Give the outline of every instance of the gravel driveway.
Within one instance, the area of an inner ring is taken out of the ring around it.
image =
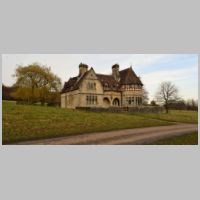
[[[198,130],[198,125],[196,124],[177,124],[173,125],[141,128],[121,130],[105,132],[92,133],[72,136],[63,137],[48,139],[39,140],[23,142],[15,143],[17,144],[28,145],[26,144],[44,145],[42,144],[49,145],[68,145],[97,144],[107,145],[116,144],[143,144],[152,142],[161,139],[173,136],[181,135],[193,132]]]

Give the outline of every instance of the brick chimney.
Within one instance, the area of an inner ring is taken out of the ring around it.
[[[86,73],[88,69],[88,65],[81,63],[79,65],[79,76],[81,76]]]
[[[112,66],[112,75],[116,81],[119,81],[120,79],[119,68],[119,64],[116,64]]]

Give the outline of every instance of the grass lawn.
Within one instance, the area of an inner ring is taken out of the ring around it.
[[[74,110],[68,110],[59,108],[51,107],[34,106],[26,105],[18,105],[14,102],[8,101],[3,101],[2,110],[3,111],[2,120],[3,121],[2,126],[3,130],[2,137],[3,144],[11,143],[20,141],[64,136],[75,134],[78,134],[94,132],[114,130],[134,128],[153,126],[168,125],[172,124],[170,122],[157,119],[153,119],[143,116],[115,113],[96,113]]]
[[[151,145],[198,145],[198,132],[192,132],[194,133],[178,136],[177,136],[165,139],[159,140],[150,144]]]
[[[198,112],[194,111],[177,110],[170,110],[168,114],[164,113],[154,114],[138,114],[138,116],[146,117],[147,118],[158,119],[167,121],[172,122],[173,120],[173,122],[190,123],[198,123]]]

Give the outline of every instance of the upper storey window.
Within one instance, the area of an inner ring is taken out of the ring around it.
[[[104,89],[108,89],[109,87],[108,83],[105,83],[104,85]]]
[[[142,86],[140,85],[134,84],[130,84],[132,85],[124,85],[123,84],[122,89],[127,90],[138,90],[142,89]]]
[[[88,90],[96,90],[96,83],[94,82],[88,82],[87,87]]]

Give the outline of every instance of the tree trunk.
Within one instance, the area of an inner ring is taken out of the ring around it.
[[[41,101],[41,105],[44,106],[45,104],[45,100],[43,98]]]
[[[168,108],[168,104],[166,103],[164,107],[165,107],[166,113],[167,114],[169,110]]]
[[[31,94],[32,92],[31,97],[31,104],[34,104],[34,85],[32,85],[32,87]]]

